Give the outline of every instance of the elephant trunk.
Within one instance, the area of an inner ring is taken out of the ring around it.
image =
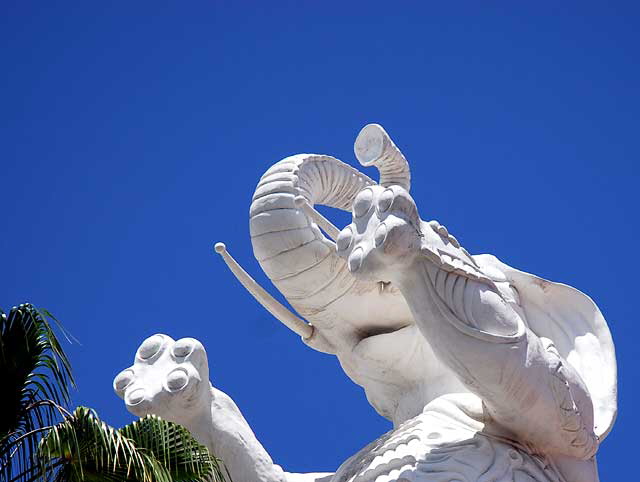
[[[408,162],[402,153],[395,145],[385,130],[379,124],[367,124],[360,132],[355,142],[354,149],[357,158],[363,166],[373,166],[377,167],[380,173],[380,185],[386,187],[393,185],[398,185],[409,191],[411,178]]]
[[[300,206],[299,197],[303,197],[309,205],[319,204],[343,210],[350,210],[353,200],[359,191],[368,185],[375,184],[370,178],[344,163],[330,156],[303,154],[286,158],[269,168],[259,182],[254,194],[250,210],[250,231],[254,254],[264,271],[278,289],[302,316],[318,315],[332,302],[347,292],[355,283],[343,260],[338,257],[333,243],[328,240]]]

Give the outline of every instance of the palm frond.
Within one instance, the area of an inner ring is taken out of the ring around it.
[[[0,309],[0,376],[6,389],[0,399],[0,480],[14,482],[50,481],[55,482],[173,482],[224,481],[221,462],[210,454],[204,446],[195,441],[185,428],[154,416],[148,416],[119,430],[113,428],[102,422],[92,410],[80,406],[71,414],[64,409],[70,399],[70,388],[75,386],[69,362],[48,320],[58,321],[49,313],[26,304],[13,308],[8,316]]]
[[[42,431],[40,429],[57,423],[65,413],[64,406],[68,404],[70,399],[70,388],[75,386],[69,361],[49,323],[48,317],[58,323],[49,312],[39,310],[29,303],[12,308],[8,316],[0,309],[0,378],[3,382],[3,395],[0,399],[0,478],[7,480],[12,473],[24,471],[30,466]]]
[[[147,416],[120,429],[121,433],[132,440],[140,448],[149,451],[161,463],[168,469],[174,481],[182,481],[201,480],[206,477],[213,481],[223,481],[222,462],[210,454],[206,447],[197,442],[186,428],[153,415]]]
[[[95,412],[85,407],[78,407],[70,417],[53,428],[43,439],[38,452],[41,480],[77,482],[103,481],[118,482],[182,482],[207,480],[224,481],[219,461],[210,455],[206,448],[198,443],[185,428],[151,415],[117,430],[100,421]]]

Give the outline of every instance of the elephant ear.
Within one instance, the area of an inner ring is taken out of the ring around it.
[[[510,284],[517,289],[520,299],[520,304],[525,313],[527,326],[537,335],[552,340],[560,355],[572,365],[580,375],[588,388],[594,407],[594,433],[602,440],[607,436],[615,420],[617,412],[617,371],[614,345],[608,326],[602,314],[596,305],[588,296],[576,289],[564,284],[552,282],[508,266],[491,255],[479,255],[473,257],[481,268],[485,268],[490,272],[497,269],[505,275]]]

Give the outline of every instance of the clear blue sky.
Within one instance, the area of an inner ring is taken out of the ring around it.
[[[390,427],[365,401],[362,390],[347,379],[334,358],[313,352],[259,307],[229,274],[211,246],[223,240],[239,261],[273,292],[252,255],[248,229],[248,207],[257,180],[272,163],[297,152],[328,153],[354,164],[352,145],[358,130],[369,121],[383,124],[412,163],[413,193],[425,218],[443,221],[472,253],[492,252],[513,266],[575,286],[594,298],[608,321],[616,343],[619,368],[619,419],[599,454],[602,480],[619,480],[626,472],[625,458],[637,452],[640,329],[634,305],[638,298],[640,70],[640,12],[636,2],[413,2],[225,2],[43,2],[3,1],[0,7],[0,173],[2,200],[0,207],[0,305],[6,308],[27,300],[54,312],[82,344],[68,347],[79,386],[74,403],[92,406],[111,424],[119,426],[132,419],[110,387],[115,374],[130,364],[139,342],[155,332],[196,337],[208,347],[213,383],[232,395],[277,463],[295,471],[332,470],[343,460]]]

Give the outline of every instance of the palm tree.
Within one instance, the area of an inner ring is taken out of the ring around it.
[[[0,479],[9,480],[12,473],[23,473],[32,466],[31,454],[35,453],[38,441],[44,432],[52,425],[68,414],[64,408],[70,401],[70,388],[76,386],[71,373],[70,364],[46,318],[56,319],[45,311],[40,312],[29,303],[12,308],[8,316],[0,309],[0,378],[3,382],[3,395],[0,399]]]
[[[3,384],[3,394],[0,398],[0,480],[14,482],[28,482],[39,480],[78,482],[87,481],[168,482],[209,480],[223,481],[222,464],[197,442],[185,428],[151,415],[117,430],[100,420],[94,410],[79,406],[72,414],[66,410],[70,400],[70,388],[75,386],[69,361],[47,319],[58,322],[52,315],[29,304],[24,304],[12,309],[8,316],[0,309],[0,378]]]
[[[75,482],[112,481],[151,482],[224,481],[219,461],[210,455],[206,448],[198,443],[184,427],[161,419],[153,415],[149,415],[118,430],[101,421],[92,410],[85,407],[78,407],[73,414],[51,429],[44,437],[38,449],[36,458],[39,465],[36,471],[40,480]]]

